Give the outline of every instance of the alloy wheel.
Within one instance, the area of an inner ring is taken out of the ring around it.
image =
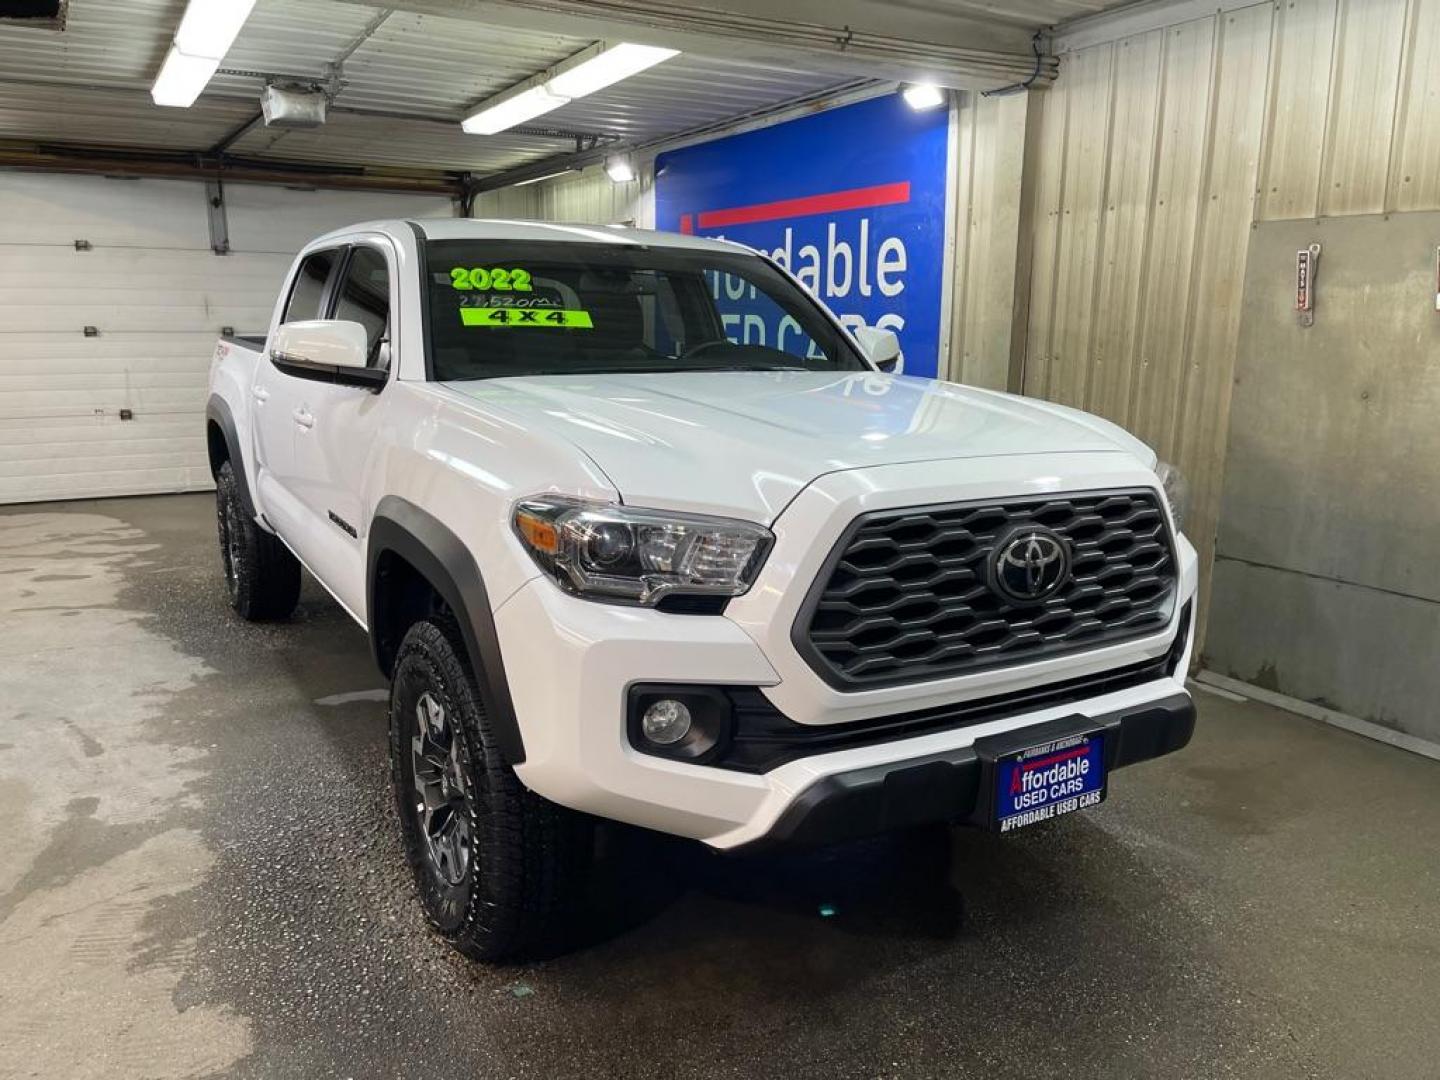
[[[429,691],[424,691],[416,703],[416,731],[411,740],[412,766],[415,794],[415,810],[422,832],[431,869],[442,882],[452,887],[462,884],[471,866],[473,847],[469,818],[466,807],[466,775],[463,766],[463,744],[444,708]]]

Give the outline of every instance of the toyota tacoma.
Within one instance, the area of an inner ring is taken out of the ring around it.
[[[213,357],[206,423],[228,600],[245,619],[284,619],[296,606],[303,565],[366,632],[389,689],[391,775],[403,840],[425,915],[440,935],[472,958],[496,959],[550,947],[581,892],[597,818],[690,838],[723,852],[815,844],[937,821],[1008,831],[1100,803],[1116,769],[1184,747],[1195,723],[1185,679],[1191,648],[1197,555],[1179,531],[1183,482],[1142,443],[1109,422],[1054,404],[893,372],[904,361],[893,332],[843,324],[766,254],[723,241],[624,229],[515,222],[369,222],[315,239],[295,259],[265,337],[223,337]]]

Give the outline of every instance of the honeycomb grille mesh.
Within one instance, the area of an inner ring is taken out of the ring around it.
[[[858,688],[947,677],[1001,665],[1022,663],[1157,632],[1170,617],[1177,585],[1175,562],[1163,511],[1154,491],[1143,490],[1078,494],[1030,500],[936,506],[875,513],[857,519],[829,561],[824,586],[811,596],[797,626],[796,642],[812,667],[834,686]],[[1044,525],[1065,540],[1072,557],[1071,579],[1043,604],[1023,606],[1010,603],[987,586],[987,564],[998,536],[1018,525]]]

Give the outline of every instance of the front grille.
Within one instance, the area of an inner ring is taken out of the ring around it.
[[[973,700],[839,724],[799,724],[782,714],[758,688],[725,687],[734,715],[733,733],[712,764],[722,768],[761,774],[787,762],[822,753],[888,743],[898,740],[985,723],[1023,713],[1079,703],[1176,674],[1188,639],[1191,606],[1188,602],[1182,610],[1173,642],[1164,656],[1118,669]]]
[[[1143,490],[1082,493],[1025,500],[941,505],[871,513],[854,521],[826,563],[794,626],[793,641],[808,663],[831,685],[847,690],[942,678],[1041,659],[1151,634],[1162,628],[1172,612],[1177,583],[1175,558],[1158,494]],[[1014,604],[987,585],[987,567],[998,537],[1032,524],[1058,533],[1071,555],[1071,578],[1050,598],[1034,606]]]

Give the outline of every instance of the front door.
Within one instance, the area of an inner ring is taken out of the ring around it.
[[[256,365],[253,387],[252,428],[256,445],[258,503],[266,518],[304,559],[305,535],[309,525],[301,500],[297,434],[307,429],[311,421],[310,398],[318,384],[283,373],[265,355]],[[285,323],[322,317],[344,249],[326,249],[306,255],[294,280],[280,322]]]
[[[305,423],[295,428],[295,492],[312,521],[306,542],[314,545],[312,566],[324,568],[327,585],[352,612],[363,617],[365,600],[365,552],[373,506],[366,488],[382,415],[389,401],[385,387],[378,394],[373,389],[309,381],[304,389]],[[392,337],[391,288],[394,253],[385,240],[356,242],[340,270],[327,318],[360,323],[366,329],[370,366],[389,369]]]

